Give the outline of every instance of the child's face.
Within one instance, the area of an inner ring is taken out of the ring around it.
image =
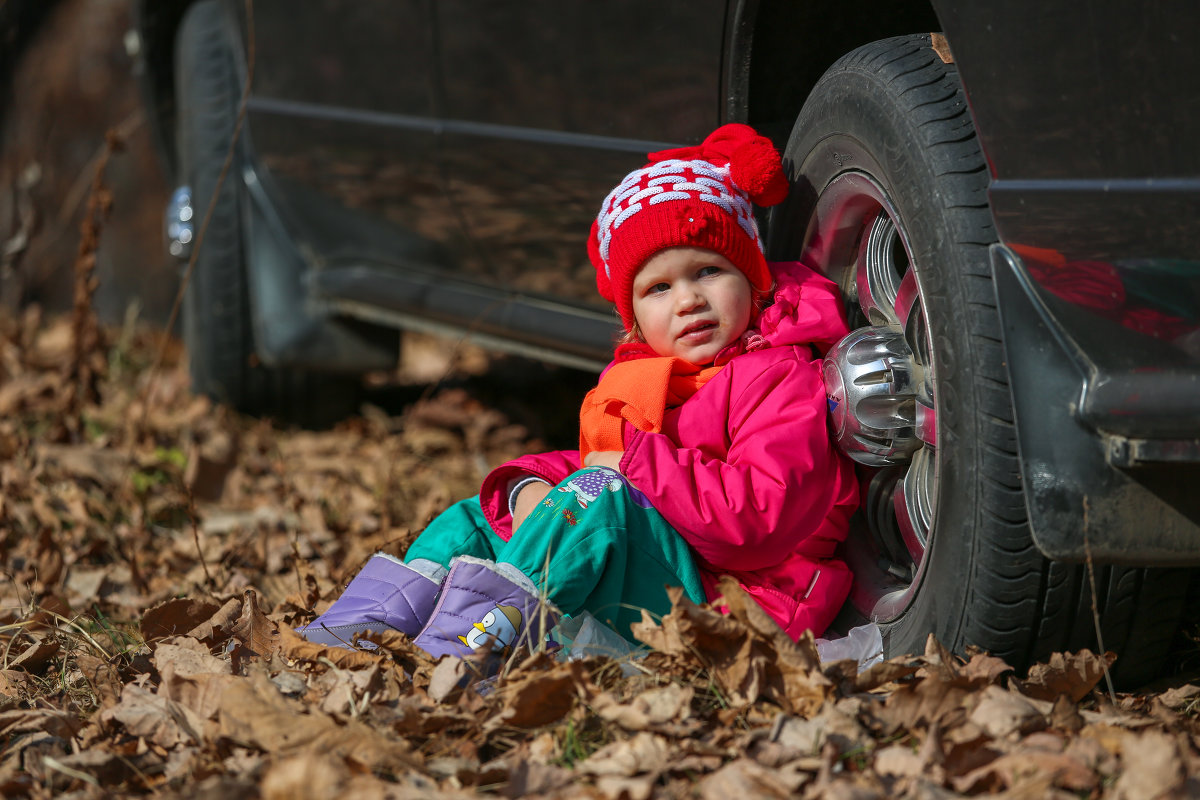
[[[641,267],[633,282],[632,305],[634,315],[645,341],[658,355],[678,357],[698,366],[710,364],[720,351],[739,337],[749,326],[752,308],[752,288],[741,271],[723,256],[707,249],[692,247],[672,247],[656,253]]]

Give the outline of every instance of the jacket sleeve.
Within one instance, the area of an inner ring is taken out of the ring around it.
[[[572,450],[525,455],[504,464],[491,471],[484,479],[480,492],[480,502],[484,515],[497,535],[506,541],[512,537],[512,519],[508,503],[508,487],[512,481],[531,476],[541,478],[554,486],[580,468],[579,452]]]
[[[678,447],[668,436],[627,429],[627,446],[620,470],[638,487],[707,564],[715,568],[735,571],[754,570],[778,564],[797,549],[828,556],[845,526],[826,524],[836,508],[857,503],[857,487],[852,466],[834,449],[827,427],[827,404],[818,362],[792,357],[772,362],[729,398],[728,447],[724,460],[699,449]],[[848,516],[848,509],[842,508],[834,516]]]

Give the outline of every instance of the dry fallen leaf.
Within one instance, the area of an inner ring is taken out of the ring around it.
[[[883,775],[914,778],[926,773],[927,765],[924,759],[908,745],[892,744],[875,752],[873,758],[873,764],[876,771]]]
[[[935,724],[943,728],[957,725],[966,720],[972,691],[959,685],[953,680],[945,680],[946,673],[939,672],[899,687],[887,697],[883,707],[875,712],[889,734],[902,730],[921,729]]]
[[[1138,733],[1126,733],[1122,738],[1121,761],[1124,768],[1115,785],[1115,797],[1125,800],[1155,800],[1182,796],[1186,776],[1174,737],[1159,731],[1145,731]]]
[[[717,610],[690,603],[678,588],[671,587],[673,610],[656,625],[643,613],[643,621],[632,626],[634,636],[659,652],[687,661],[698,659],[710,671],[733,706],[745,706],[764,698],[779,704],[784,710],[805,715],[814,714],[833,693],[834,685],[820,670],[820,661],[811,635],[797,643],[791,640],[741,588],[734,580],[725,578],[721,585],[729,615],[723,615]]]
[[[243,603],[239,598],[230,598],[206,620],[201,622],[187,632],[187,636],[203,641],[213,643],[229,636],[232,628],[237,622],[242,613]]]
[[[404,742],[390,737],[360,722],[352,720],[343,725],[321,712],[283,697],[264,675],[258,674],[248,678],[240,678],[229,684],[222,695],[218,715],[218,736],[233,744],[284,757],[303,755],[330,754],[362,765],[371,770],[387,769],[400,771],[419,767],[420,759],[414,756]]]
[[[13,659],[6,664],[10,668],[19,669],[36,674],[40,669],[59,653],[62,645],[55,639],[37,637],[27,647],[18,651]]]
[[[149,642],[154,640],[187,633],[204,623],[210,621],[220,608],[212,601],[189,598],[174,598],[147,610],[142,617],[140,628],[143,639]]]
[[[468,662],[464,659],[452,657],[447,657],[440,660],[432,672],[427,690],[429,697],[436,702],[443,702],[457,696],[469,679],[475,674]]]
[[[1046,719],[1028,700],[1018,694],[1001,689],[996,686],[987,686],[977,698],[973,698],[975,705],[968,718],[994,740],[1014,735],[1026,734],[1032,731],[1040,730],[1046,726]]]
[[[1200,705],[1200,685],[1188,684],[1183,686],[1175,687],[1166,690],[1158,697],[1166,707],[1176,710],[1188,706]]]
[[[5,669],[0,671],[0,695],[13,699],[19,699],[34,695],[40,687],[34,677],[23,671]]]
[[[53,709],[17,709],[0,711],[0,736],[9,737],[10,741],[21,733],[41,732],[64,739],[72,739],[83,727],[85,722],[76,715]]]
[[[161,682],[159,694],[191,710],[201,719],[214,718],[218,710],[222,693],[233,680],[230,664],[225,660],[211,656],[199,641],[181,636],[172,643],[160,643],[154,651],[153,661],[160,675]]]
[[[548,670],[522,674],[503,686],[497,694],[504,707],[488,724],[492,727],[507,725],[520,728],[531,728],[550,724],[564,717],[575,705],[578,686],[581,681],[579,664],[559,664]]]
[[[344,761],[323,753],[302,756],[292,756],[278,761],[269,767],[261,783],[263,800],[322,800],[346,793],[346,785],[352,778],[351,771]],[[356,798],[362,796],[355,793]]]
[[[629,777],[644,773],[658,774],[669,765],[670,748],[666,739],[648,732],[640,732],[631,739],[615,742],[600,749],[576,767],[583,774]]]
[[[601,718],[613,722],[630,731],[639,731],[658,728],[668,723],[683,721],[690,717],[690,707],[696,691],[692,686],[682,686],[673,683],[665,687],[648,690],[637,695],[629,703],[620,703],[607,693],[603,693],[592,699],[591,706]]]
[[[313,643],[296,633],[292,629],[285,626],[279,626],[279,652],[289,659],[316,662],[325,659],[332,662],[336,667],[344,669],[356,669],[369,667],[380,662],[380,656],[374,652]]]
[[[38,469],[56,471],[61,475],[88,480],[102,486],[107,484],[131,466],[127,457],[118,451],[79,445],[55,445],[39,443],[35,449],[35,457],[39,463]]]
[[[202,740],[203,724],[199,716],[189,709],[136,684],[127,684],[122,691],[120,702],[115,706],[102,712],[101,720],[108,724],[119,723],[129,735],[143,738],[166,749],[170,749],[184,743],[198,743]]]
[[[269,619],[259,607],[257,595],[253,589],[247,589],[244,594],[241,615],[230,631],[239,644],[230,652],[234,659],[234,672],[242,673],[244,664],[254,661],[269,658],[280,649],[280,633],[278,624]]]
[[[1027,680],[1017,682],[1023,693],[1037,699],[1053,701],[1060,695],[1066,695],[1075,703],[1084,698],[1102,679],[1105,672],[1116,660],[1116,655],[1112,652],[1099,656],[1087,650],[1082,650],[1076,653],[1053,653],[1047,663],[1031,666]]]

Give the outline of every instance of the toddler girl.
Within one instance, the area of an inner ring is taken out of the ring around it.
[[[606,198],[591,231],[588,248],[601,296],[615,304],[627,333],[581,410],[580,450],[526,455],[489,473],[478,496],[459,502],[432,521],[401,559],[382,553],[373,556],[329,610],[300,632],[313,641],[344,645],[360,630],[400,629],[433,655],[500,652],[520,641],[536,645],[563,614],[590,613],[625,636],[644,608],[657,615],[669,612],[668,585],[680,586],[695,603],[716,598],[719,575],[733,575],[790,636],[824,632],[848,594],[852,575],[835,554],[859,497],[853,468],[830,443],[820,357],[847,332],[837,288],[800,263],[766,263],[750,203],[768,206],[783,201],[789,188],[775,147],[747,126],[732,124],[718,129],[697,146],[650,154],[650,163],[627,176]]]

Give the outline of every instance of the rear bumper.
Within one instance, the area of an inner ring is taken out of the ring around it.
[[[1034,542],[1046,556],[1058,560],[1154,565],[1200,565],[1200,381],[1200,365],[1173,346],[1124,327],[1040,289],[1021,257],[1003,244],[992,248],[992,262],[1012,391],[1022,479]]]

